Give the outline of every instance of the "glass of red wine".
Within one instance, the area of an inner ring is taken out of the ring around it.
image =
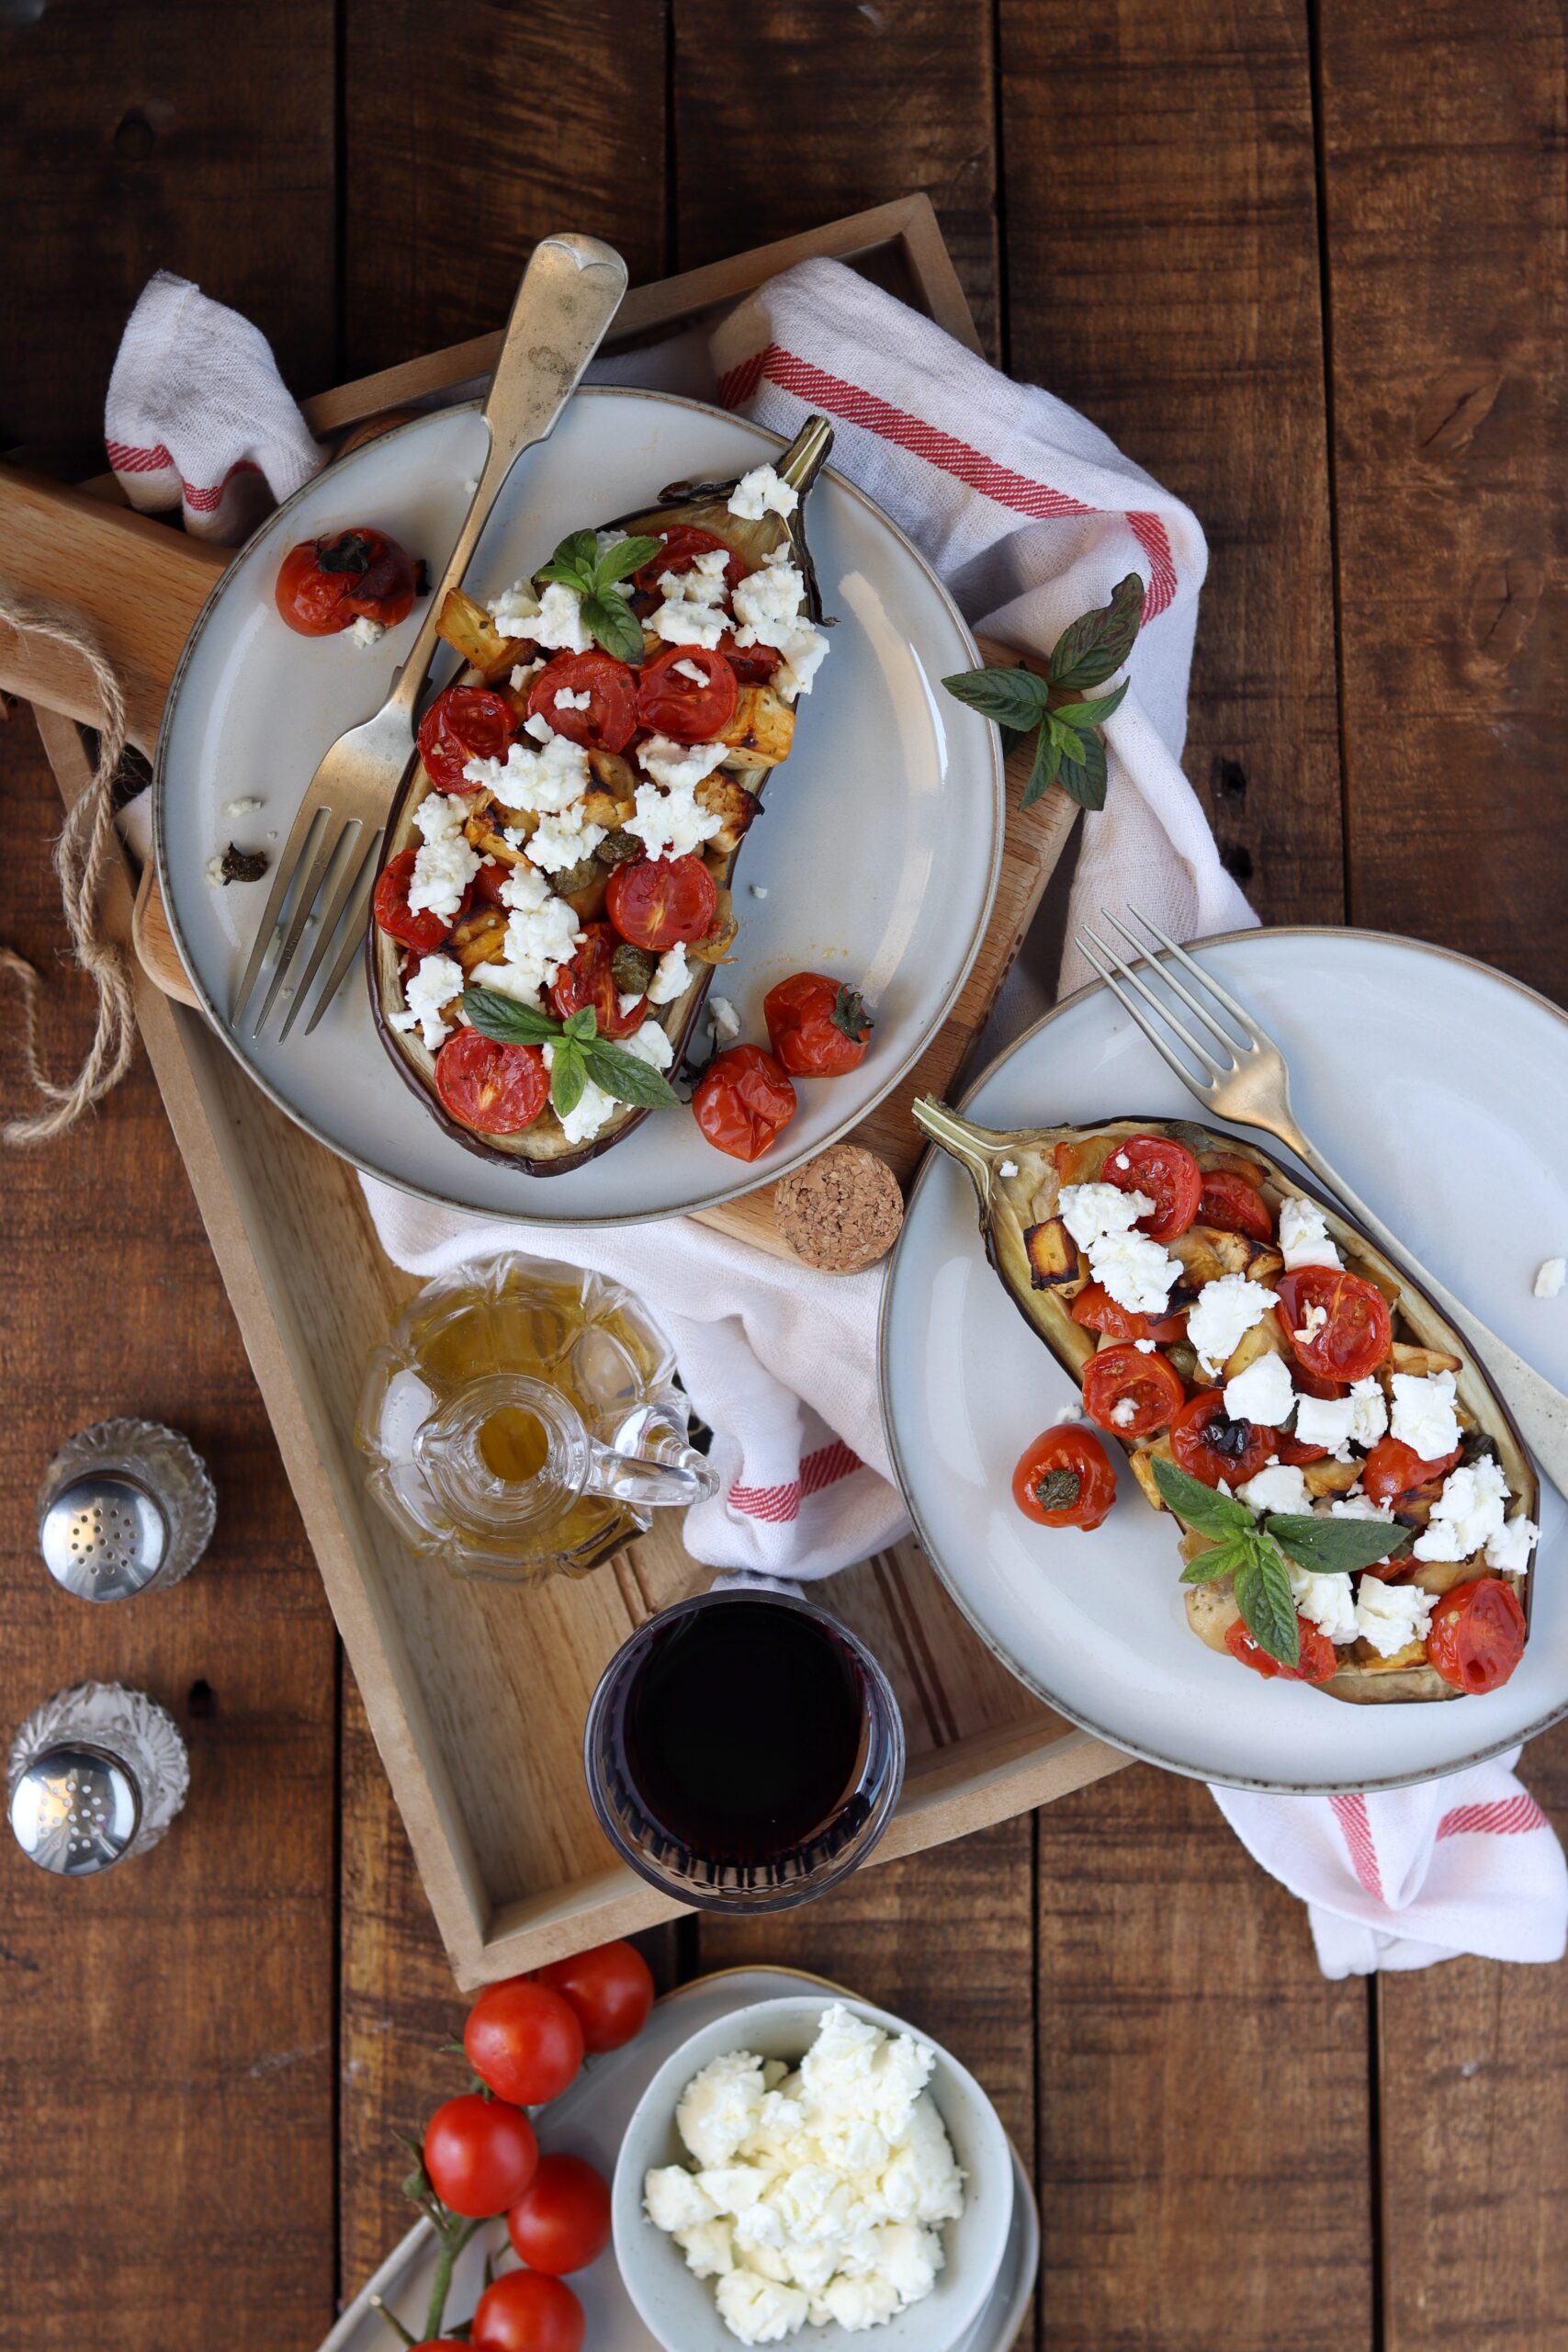
[[[787,1591],[752,1582],[718,1587],[664,1610],[638,1629],[612,1658],[590,1705],[583,1744],[590,1794],[604,1833],[631,1867],[660,1890],[698,1909],[756,1912],[784,1908],[811,1900],[861,1864],[881,1838],[897,1804],[905,1770],[905,1736],[897,1702],[883,1670],[865,1645],[829,1614]]]

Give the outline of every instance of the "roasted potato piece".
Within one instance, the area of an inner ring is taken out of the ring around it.
[[[1359,1671],[1374,1676],[1398,1672],[1425,1666],[1427,1662],[1424,1643],[1417,1638],[1387,1657],[1380,1656],[1371,1644],[1363,1639],[1353,1644],[1347,1654]]]
[[[1146,1498],[1156,1510],[1168,1510],[1156,1486],[1153,1465],[1156,1459],[1173,1460],[1168,1432],[1161,1432],[1149,1446],[1134,1449],[1129,1457],[1132,1470]],[[1206,1544],[1208,1539],[1197,1538],[1200,1543]]]
[[[491,826],[486,816],[471,817],[464,825],[464,833],[470,844],[483,855],[508,865],[523,863],[523,852],[509,843]]]
[[[1169,1252],[1184,1268],[1184,1286],[1196,1289],[1224,1274],[1238,1273],[1267,1286],[1282,1272],[1282,1259],[1278,1250],[1242,1234],[1196,1224],[1167,1244]]]
[[[1185,1594],[1186,1613],[1190,1629],[1213,1650],[1227,1655],[1225,1636],[1231,1625],[1240,1618],[1241,1611],[1227,1580],[1221,1578],[1212,1584],[1190,1588]]]
[[[736,710],[718,739],[730,747],[724,766],[743,771],[766,770],[783,762],[789,752],[795,721],[794,708],[769,685],[743,685],[739,690]]]
[[[1080,1264],[1078,1250],[1061,1218],[1054,1218],[1026,1228],[1023,1238],[1031,1271],[1032,1284],[1036,1288],[1057,1288],[1079,1283]]]
[[[481,913],[477,913],[458,924],[453,932],[450,945],[466,975],[481,965],[502,959],[509,921],[502,910],[488,908]]]
[[[1098,1181],[1107,1159],[1122,1138],[1115,1136],[1096,1136],[1082,1139],[1056,1142],[1053,1154],[1060,1185],[1075,1185]]]
[[[1443,1562],[1418,1562],[1412,1572],[1403,1579],[1429,1593],[1440,1595],[1461,1583],[1475,1577],[1481,1572],[1476,1563]]]
[[[1391,1347],[1392,1370],[1402,1374],[1424,1377],[1445,1372],[1456,1373],[1461,1368],[1459,1356],[1434,1349],[1394,1340]]]
[[[756,796],[722,770],[711,774],[695,786],[694,797],[701,807],[722,819],[720,830],[706,846],[727,857],[734,853],[761,806]]]
[[[1359,1458],[1343,1464],[1329,1458],[1305,1465],[1303,1476],[1310,1493],[1315,1496],[1348,1492],[1357,1480],[1364,1465]]]
[[[453,589],[444,600],[437,626],[440,636],[457,650],[463,659],[490,679],[508,671],[515,662],[525,658],[520,641],[502,637],[489,613],[459,589]]]
[[[588,751],[589,766],[597,786],[625,805],[629,812],[635,806],[635,793],[639,780],[636,769],[623,755],[594,748]]]
[[[1235,1378],[1249,1365],[1266,1353],[1279,1354],[1289,1363],[1292,1360],[1276,1314],[1270,1312],[1247,1332],[1223,1367],[1223,1383]]]
[[[585,822],[604,827],[607,831],[615,830],[635,813],[635,798],[619,799],[612,790],[595,786],[584,796],[582,804]]]

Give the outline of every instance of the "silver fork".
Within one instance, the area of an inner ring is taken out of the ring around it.
[[[1536,1463],[1562,1491],[1568,1493],[1568,1399],[1458,1300],[1376,1215],[1301,1130],[1291,1109],[1287,1065],[1279,1046],[1236,999],[1143,910],[1130,905],[1129,911],[1167,954],[1162,958],[1115,915],[1102,909],[1102,919],[1155,970],[1208,1035],[1195,1033],[1139,976],[1118,948],[1092,930],[1077,934],[1082,952],[1174,1074],[1204,1107],[1232,1125],[1256,1128],[1274,1136],[1316,1174],[1343,1206],[1350,1221],[1371,1238],[1462,1331],[1509,1406]],[[1169,959],[1192,976],[1242,1033],[1234,1035],[1181,979]],[[1201,1068],[1198,1073],[1183,1061],[1171,1042],[1172,1035]]]
[[[359,950],[390,799],[413,757],[415,711],[438,640],[437,622],[446,594],[460,583],[498,494],[519,455],[548,435],[610,324],[626,291],[628,272],[619,253],[593,237],[570,232],[547,237],[535,248],[516,295],[483,413],[490,437],[486,463],[444,576],[428,599],[423,623],[381,709],[333,742],[317,767],[276,865],[265,907],[229,1015],[237,1027],[275,940],[278,948],[251,1034],[258,1036],[279,997],[292,999],[279,1035],[286,1038],[305,1003],[317,971],[347,918],[339,951],[318,997],[305,1034],[315,1027]]]

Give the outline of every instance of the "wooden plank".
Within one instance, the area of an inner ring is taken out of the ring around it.
[[[1560,803],[1562,635],[1568,598],[1562,560],[1568,416],[1558,390],[1568,305],[1561,264],[1568,211],[1562,153],[1568,39],[1558,9],[1515,0],[1483,17],[1467,0],[1409,0],[1365,10],[1334,0],[1320,12],[1353,919],[1368,925],[1412,931],[1481,957],[1561,998],[1568,985],[1561,912],[1563,875]]]
[[[1045,2344],[1061,2352],[1349,2352],[1372,2344],[1371,2204],[1367,2192],[1368,1990],[1359,1980],[1330,1984],[1318,1973],[1302,1905],[1254,1865],[1201,1786],[1138,1766],[1037,1815],[1039,1917],[1037,1994],[1039,2178],[1045,2239],[1040,2299]]]
[[[1215,825],[1223,854],[1269,922],[1337,922],[1343,915],[1337,734],[1307,14],[1298,0],[1124,0],[1091,13],[1057,0],[1001,0],[1000,47],[1010,367],[1078,405],[1132,456],[1193,506],[1209,535],[1211,567],[1200,619],[1186,766]]]
[[[997,349],[997,236],[991,12],[987,0],[899,0],[850,8],[840,0],[756,0],[741,13],[726,0],[672,0],[676,252],[682,267],[917,188],[930,195],[986,350]]]

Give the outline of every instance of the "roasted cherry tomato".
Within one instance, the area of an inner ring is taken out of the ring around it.
[[[1158,1344],[1168,1344],[1183,1337],[1187,1322],[1182,1313],[1152,1320],[1142,1313],[1127,1310],[1113,1300],[1101,1283],[1089,1282],[1072,1303],[1069,1314],[1083,1327],[1120,1340],[1153,1340]]]
[[[1280,1275],[1276,1283],[1282,1323],[1290,1345],[1299,1363],[1313,1374],[1338,1382],[1351,1382],[1367,1376],[1388,1357],[1392,1340],[1391,1311],[1376,1284],[1351,1272],[1327,1267],[1306,1266]]]
[[[570,963],[561,968],[549,991],[552,1008],[563,1021],[588,1006],[595,1012],[599,1035],[615,1040],[629,1035],[642,1024],[649,1009],[646,994],[623,1013],[611,963],[619,941],[610,923],[596,922],[583,925],[581,941]]]
[[[373,899],[373,913],[378,927],[423,956],[441,946],[450,927],[446,920],[428,909],[413,914],[409,907],[409,891],[418,851],[411,846],[389,861],[377,880]]]
[[[636,718],[639,725],[683,744],[711,743],[721,736],[734,716],[739,694],[736,673],[720,653],[697,647],[674,645],[646,662],[639,674],[636,693]]]
[[[1286,1667],[1272,1657],[1256,1641],[1239,1617],[1226,1629],[1225,1645],[1231,1656],[1266,1679],[1282,1679],[1319,1685],[1330,1679],[1338,1665],[1333,1643],[1321,1631],[1298,1614],[1299,1659],[1296,1668]]]
[[[793,1076],[835,1076],[852,1069],[863,1060],[874,1024],[857,990],[827,976],[801,971],[773,987],[764,998],[763,1015],[774,1056]]]
[[[586,2052],[594,2055],[619,2048],[636,2037],[646,2024],[654,2002],[654,1982],[647,1963],[632,1944],[617,1939],[536,1971],[538,1980],[562,1995],[576,2011],[582,2028]]]
[[[1085,1408],[1093,1421],[1124,1440],[1148,1435],[1168,1424],[1181,1407],[1184,1391],[1180,1378],[1166,1358],[1156,1353],[1145,1355],[1131,1344],[1118,1344],[1097,1353],[1085,1367],[1081,1382]]]
[[[1089,1532],[1101,1525],[1115,1501],[1115,1475],[1103,1447],[1091,1432],[1071,1423],[1055,1425],[1036,1439],[1021,1456],[1013,1474],[1012,1493],[1019,1509],[1034,1522],[1051,1528],[1076,1527]]]
[[[791,1079],[773,1056],[756,1046],[745,1045],[728,1048],[713,1058],[694,1093],[691,1104],[700,1129],[711,1145],[744,1161],[754,1160],[768,1148],[796,1112],[796,1096]]]
[[[551,729],[583,747],[618,753],[631,739],[637,723],[637,680],[629,666],[599,650],[580,653],[563,652],[556,654],[531,684],[526,707],[529,717],[542,717]],[[584,707],[557,700],[562,695],[589,697]]]
[[[760,643],[742,649],[732,633],[728,633],[720,639],[717,650],[732,669],[739,684],[761,684],[769,682],[784,659],[782,650]]]
[[[464,2027],[464,2050],[475,2073],[502,2098],[524,2106],[541,2105],[558,2096],[578,2075],[584,2054],[584,2036],[576,2012],[559,1993],[528,1976],[517,1976],[491,1984],[476,1999]]]
[[[362,616],[390,628],[402,620],[411,610],[416,590],[413,561],[397,541],[369,526],[355,526],[296,545],[284,560],[276,586],[276,600],[281,617],[295,632],[312,637],[340,633]]]
[[[508,2211],[508,2230],[513,2248],[533,2271],[557,2276],[584,2268],[603,2253],[611,2237],[610,2191],[601,2175],[586,2161],[570,2154],[546,2154],[521,2199]]]
[[[468,911],[471,901],[477,899],[494,906],[502,904],[502,888],[513,869],[509,865],[491,859],[481,864],[474,876],[466,898],[464,911]]]
[[[1279,1432],[1275,1429],[1232,1418],[1225,1413],[1223,1392],[1216,1387],[1196,1394],[1177,1415],[1171,1425],[1171,1448],[1178,1466],[1213,1488],[1223,1479],[1233,1490],[1260,1471],[1278,1448]]]
[[[635,946],[661,953],[679,944],[701,941],[713,927],[717,903],[716,885],[700,856],[689,854],[673,858],[646,859],[617,866],[611,875],[606,894],[606,912],[619,935]]]
[[[1202,1187],[1202,1176],[1193,1153],[1173,1138],[1137,1134],[1122,1140],[1106,1159],[1101,1179],[1123,1190],[1140,1192],[1156,1203],[1153,1214],[1140,1220],[1138,1229],[1163,1243],[1188,1230],[1197,1216]]]
[[[584,2312],[576,2294],[558,2278],[535,2270],[521,2269],[502,2274],[480,2296],[470,2325],[473,2352],[581,2352],[585,2332]]]
[[[1368,1454],[1362,1472],[1363,1489],[1376,1502],[1392,1502],[1427,1483],[1444,1477],[1460,1461],[1460,1449],[1433,1460],[1422,1460],[1408,1444],[1387,1436],[1378,1441]]]
[[[1522,1657],[1527,1630],[1524,1611],[1512,1588],[1495,1577],[1484,1577],[1450,1589],[1436,1605],[1426,1640],[1427,1657],[1446,1681],[1465,1693],[1478,1695],[1494,1690],[1508,1680]]]
[[[692,568],[699,555],[727,546],[726,589],[731,592],[747,571],[739,556],[716,535],[694,526],[676,525],[662,534],[660,552],[633,574],[634,586],[647,594],[659,594],[659,577],[665,572],[682,574]]]
[[[1348,1393],[1349,1382],[1324,1377],[1297,1361],[1291,1365],[1292,1383],[1299,1392],[1318,1399],[1328,1400],[1341,1398]],[[1283,1317],[1276,1310],[1275,1318],[1280,1331],[1284,1332]]]
[[[1276,1450],[1280,1462],[1288,1465],[1301,1466],[1326,1458],[1328,1449],[1319,1444],[1303,1443],[1291,1433],[1282,1430],[1277,1433]]]
[[[1244,1178],[1228,1171],[1203,1172],[1196,1221],[1203,1226],[1237,1232],[1263,1243],[1271,1240],[1273,1229],[1269,1210],[1258,1189]]]
[[[524,1131],[540,1115],[549,1097],[549,1076],[537,1046],[495,1041],[470,1028],[461,1028],[443,1044],[435,1058],[434,1080],[439,1099],[455,1119],[482,1134],[505,1135]]]
[[[503,758],[515,724],[512,709],[500,695],[479,686],[454,685],[438,695],[423,717],[418,732],[419,757],[433,782],[443,791],[457,793],[479,789],[463,774],[468,760]]]
[[[521,2198],[535,2175],[538,2161],[537,2141],[529,2120],[515,2105],[471,2091],[448,2100],[435,2109],[425,2128],[423,2147],[424,2166],[437,2195],[454,2211],[468,2218],[487,2218],[505,2211]]]

